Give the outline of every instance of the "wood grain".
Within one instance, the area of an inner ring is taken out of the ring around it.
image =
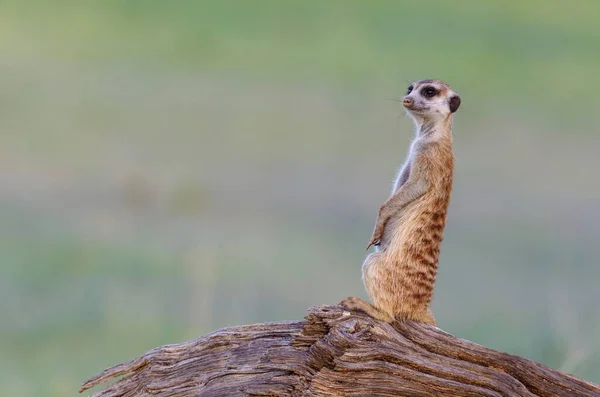
[[[321,306],[310,309],[305,321],[256,324],[222,329],[189,342],[158,347],[134,360],[109,368],[84,383],[80,392],[122,376],[117,382],[96,393],[94,397],[139,396],[424,396],[600,396],[600,387],[573,376],[555,370],[527,359],[493,350],[456,337],[430,325],[409,322],[383,323],[359,312],[351,313],[338,306]]]

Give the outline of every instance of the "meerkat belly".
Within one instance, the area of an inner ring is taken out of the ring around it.
[[[427,250],[441,242],[442,235],[445,218],[445,211],[437,211],[433,212],[430,207],[418,205],[409,210],[390,227],[390,238],[389,243],[384,251],[393,257],[400,258],[411,254],[412,251],[420,251]]]
[[[417,307],[430,304],[433,294],[433,287],[437,271],[437,263],[445,219],[446,211],[446,206],[433,205],[436,197],[432,197],[430,201],[426,199],[408,206],[399,215],[390,221],[386,227],[382,241],[375,253],[370,254],[366,259],[363,266],[363,280],[368,293],[376,306],[388,312],[395,313],[413,310]]]

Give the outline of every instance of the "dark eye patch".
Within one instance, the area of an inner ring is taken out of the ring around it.
[[[413,85],[410,85],[408,88],[407,93],[406,95],[410,94],[413,90]]]
[[[437,89],[436,89],[432,86],[426,86],[421,89],[421,95],[422,95],[427,98],[432,98],[438,94],[439,93]]]

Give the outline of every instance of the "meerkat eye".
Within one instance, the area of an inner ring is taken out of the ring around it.
[[[428,86],[426,87],[425,87],[421,90],[421,94],[427,98],[433,98],[436,94],[437,96],[438,92],[434,87]]]
[[[413,90],[413,85],[410,85],[407,90],[406,96],[407,95],[409,95]]]

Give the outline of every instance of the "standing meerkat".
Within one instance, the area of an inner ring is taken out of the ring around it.
[[[452,143],[452,119],[461,102],[460,97],[444,82],[437,80],[420,80],[410,85],[402,103],[417,126],[416,138],[412,142],[408,156],[397,177],[390,197],[380,208],[373,234],[366,249],[375,244],[375,252],[367,256],[362,267],[363,281],[373,305],[359,298],[351,297],[341,302],[342,306],[352,310],[359,310],[381,320],[390,321],[400,319],[436,324],[430,309],[437,269],[439,255],[453,181],[454,157]]]

